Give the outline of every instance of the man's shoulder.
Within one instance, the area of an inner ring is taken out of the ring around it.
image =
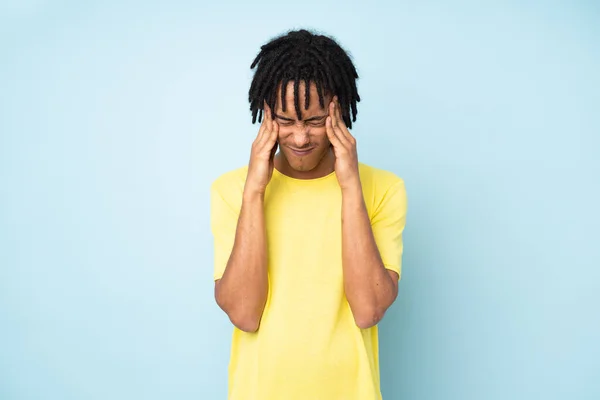
[[[404,180],[394,172],[364,164],[359,164],[360,177],[364,195],[367,202],[367,209],[371,218],[377,214],[381,218],[386,217],[397,218],[397,216],[406,212],[407,204],[407,195]]]
[[[404,185],[404,180],[397,174],[391,171],[376,167],[363,163],[359,163],[359,171],[361,179],[361,183],[364,185],[370,185],[376,188],[386,190],[391,187],[399,185]]]
[[[226,195],[229,193],[236,193],[242,191],[244,186],[247,174],[248,166],[246,165],[223,173],[213,180],[211,184],[211,190],[219,193],[222,195]]]

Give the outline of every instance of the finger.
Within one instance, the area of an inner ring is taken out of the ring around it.
[[[277,139],[278,135],[278,126],[276,122],[272,121],[267,123],[267,128],[261,139],[257,145],[261,152],[270,152],[272,149]]]
[[[269,126],[268,110],[268,106],[265,101],[263,111],[263,114],[261,124],[257,135],[254,142],[259,143],[260,142],[262,138],[264,133],[268,130]]]
[[[354,138],[349,131],[344,121],[342,116],[341,109],[338,97],[336,96],[334,97],[335,105],[335,109],[338,123],[337,127],[340,131],[340,138],[352,144],[354,143]]]
[[[265,135],[265,140],[268,140],[273,130],[273,117],[271,108],[270,108],[266,102],[265,101],[266,129]]]
[[[339,99],[336,95],[334,98],[334,102],[335,106],[336,116],[339,122],[345,123],[342,116],[341,109],[339,101]]]
[[[257,146],[262,140],[262,138],[266,129],[264,125],[261,125],[261,126],[255,139],[253,142],[253,146]]]
[[[279,127],[277,123],[278,122],[272,121],[271,124],[271,129],[269,135],[267,139],[267,145],[271,147],[273,147],[278,139]]]
[[[330,142],[334,147],[334,151],[336,149],[340,149],[344,147],[337,136],[336,135],[333,126],[333,119],[331,115],[326,118],[326,133]]]
[[[278,140],[278,129],[279,129],[278,125],[274,120],[273,123],[273,128],[271,136],[267,145],[271,147],[270,160],[272,161],[277,151],[278,145],[277,138]]]
[[[330,108],[330,114],[332,117],[332,124],[334,128],[340,128],[345,125],[342,119],[341,120],[341,115],[339,112],[339,108],[340,110],[339,104],[337,101],[337,96],[332,99],[332,100]]]
[[[264,108],[265,119],[267,119],[267,121],[271,121],[272,119],[272,115],[271,110],[269,106],[265,100],[263,110]]]
[[[273,121],[268,120],[270,119],[265,119],[265,126],[261,136],[257,139],[257,145],[259,149],[262,149],[269,140],[272,134],[273,128]]]
[[[267,124],[263,118],[263,122],[262,122],[257,135],[253,143],[255,145],[257,145],[261,143],[265,134],[265,133],[267,130]]]
[[[335,102],[332,100],[329,105],[329,115],[331,118],[332,126],[336,126],[337,122],[337,118],[335,110]]]
[[[262,151],[263,147],[264,147],[266,142],[268,141],[271,134],[272,128],[272,123],[265,119],[264,124],[264,125],[259,133],[259,135],[256,139],[253,145],[258,152]]]
[[[332,118],[332,126],[333,132],[341,144],[348,147],[351,143],[344,133],[343,130],[345,126],[339,119],[338,116],[339,115],[336,109],[336,104],[335,99],[331,101],[330,110],[330,115]]]
[[[265,130],[264,132],[268,138],[268,134],[272,129],[272,120],[273,122],[271,109],[265,100],[263,104],[264,117],[263,121],[265,126]]]

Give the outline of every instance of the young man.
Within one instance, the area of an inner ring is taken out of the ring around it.
[[[229,370],[229,398],[233,400],[381,400],[377,324],[396,297],[401,271],[402,240],[407,204],[404,182],[392,173],[359,163],[355,139],[348,130],[356,119],[358,96],[356,85],[357,72],[346,52],[333,39],[301,30],[281,36],[264,45],[251,66],[256,69],[249,93],[253,121],[263,121],[252,147],[249,165],[222,175],[211,185],[211,224],[215,248],[215,300],[235,325]]]

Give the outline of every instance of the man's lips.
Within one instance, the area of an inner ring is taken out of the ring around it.
[[[290,148],[290,149],[295,155],[300,156],[305,156],[312,152],[314,150],[314,146],[313,148],[303,149],[298,149]]]

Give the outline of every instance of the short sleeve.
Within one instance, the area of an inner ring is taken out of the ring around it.
[[[214,280],[220,279],[223,275],[233,248],[239,215],[239,211],[224,199],[223,195],[218,191],[217,187],[214,183],[210,189],[210,224],[214,242]]]
[[[407,197],[404,182],[401,180],[388,189],[374,211],[371,221],[372,229],[377,246],[385,268],[396,272],[401,278],[402,266],[403,242],[403,232],[405,227],[407,207]]]

